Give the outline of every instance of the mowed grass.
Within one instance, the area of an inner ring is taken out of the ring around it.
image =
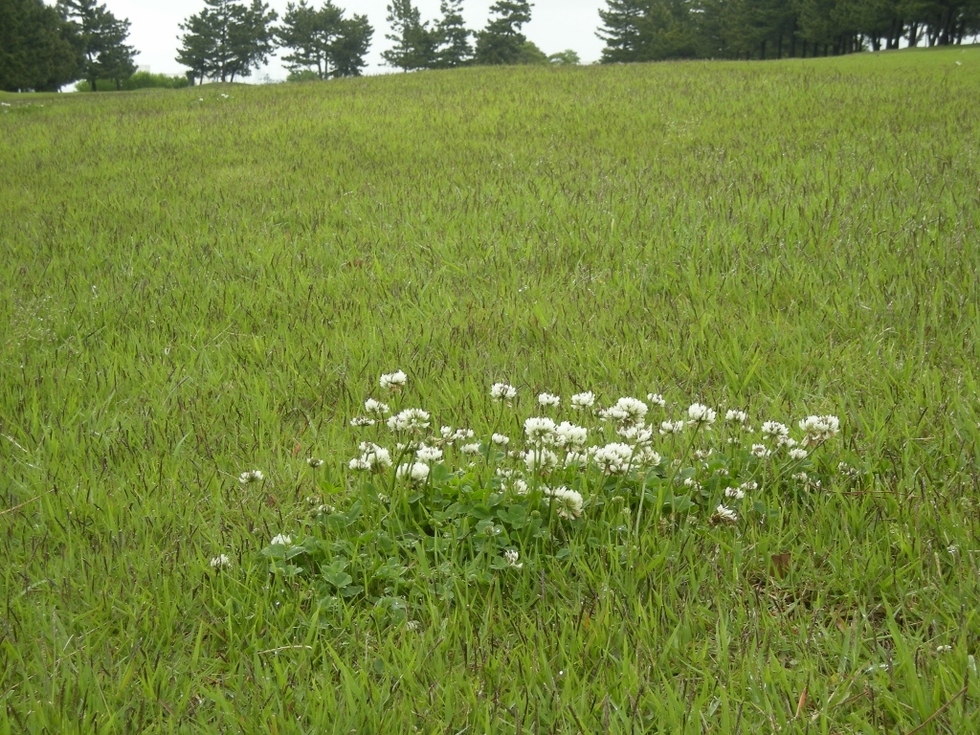
[[[980,48],[758,63],[686,63],[565,69],[479,69],[271,87],[209,86],[182,91],[0,98],[0,336],[0,696],[0,733],[41,732],[661,732],[966,733],[979,721],[980,483],[978,266],[980,259]],[[362,600],[321,608],[305,582],[274,577],[260,551],[279,532],[342,533],[310,524],[310,496],[345,508],[362,488],[347,465],[362,435],[348,425],[383,374],[401,368],[410,376],[404,399],[457,426],[491,422],[490,383],[512,382],[527,416],[536,393],[595,390],[604,400],[661,391],[674,416],[691,402],[749,409],[755,423],[833,412],[843,425],[830,454],[859,469],[865,480],[765,501],[775,513],[764,524],[650,523],[628,541],[627,563],[601,525],[568,538],[568,556],[534,560],[483,585],[460,577],[450,594],[416,594],[403,620]],[[242,487],[238,474],[254,468],[266,474],[261,485]],[[233,566],[216,574],[208,560],[222,552]]]

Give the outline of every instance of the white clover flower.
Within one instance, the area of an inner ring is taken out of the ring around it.
[[[684,427],[684,420],[668,421],[670,420],[661,422],[659,431],[661,435],[677,434],[682,432]]]
[[[278,534],[270,540],[270,545],[277,545],[288,546],[292,544],[292,540],[290,535],[285,534]]]
[[[538,444],[548,444],[552,443],[556,425],[552,419],[545,417],[530,417],[524,421],[525,434],[530,442]]]
[[[231,567],[232,563],[229,557],[223,553],[210,559],[209,563],[210,567],[216,570],[226,569]]]
[[[510,468],[497,467],[495,470],[495,474],[498,476],[506,479],[512,477],[514,474],[514,470]]]
[[[538,404],[543,407],[557,407],[560,403],[560,396],[544,392],[538,395],[537,400]]]
[[[638,399],[631,397],[621,397],[614,405],[598,412],[601,419],[611,419],[623,424],[642,424],[648,411],[648,406]]]
[[[491,386],[490,394],[493,399],[500,401],[511,401],[516,397],[517,389],[509,384],[503,383],[496,383]]]
[[[559,461],[557,455],[551,450],[544,448],[535,448],[524,452],[522,456],[527,470],[531,472],[536,472],[547,473],[553,470],[557,467]]]
[[[510,438],[505,435],[497,433],[493,433],[491,437],[491,443],[501,446],[505,446],[510,443]]]
[[[244,485],[245,485],[261,481],[264,479],[264,474],[259,470],[249,470],[251,471],[242,472],[239,477],[239,482]]]
[[[807,450],[800,448],[791,448],[788,453],[790,458],[798,461],[804,459],[808,456]]]
[[[736,409],[730,409],[726,412],[725,419],[726,422],[740,424],[745,424],[748,418],[747,414],[744,410]]]
[[[698,403],[693,403],[688,410],[688,416],[691,422],[699,424],[705,424],[709,425],[715,422],[716,416],[715,410],[705,405]]]
[[[588,433],[586,428],[575,425],[567,421],[564,421],[555,427],[554,431],[555,439],[555,443],[562,447],[581,448],[586,444]]]
[[[361,456],[350,460],[349,465],[350,469],[377,472],[381,471],[391,466],[392,462],[391,456],[388,450],[370,442],[361,442],[359,448],[361,452]]]
[[[632,465],[633,448],[629,445],[624,443],[610,443],[601,447],[596,447],[592,453],[593,461],[600,466],[605,474],[614,475],[627,473]]]
[[[590,391],[572,395],[570,401],[571,406],[573,409],[580,410],[592,407],[595,402],[595,395]]]
[[[758,483],[754,481],[748,481],[741,484],[739,487],[740,490],[748,492],[754,491],[758,489]]]
[[[731,499],[740,500],[744,498],[745,494],[742,489],[730,487],[725,489],[725,496]]]
[[[763,444],[753,444],[751,448],[751,453],[755,456],[761,459],[766,458],[770,456],[772,452]]]
[[[423,444],[416,449],[416,458],[422,462],[436,462],[442,459],[443,455],[443,451],[436,447],[427,446]]]
[[[566,468],[574,466],[578,466],[580,467],[589,463],[589,454],[585,452],[569,451],[566,455],[563,463]]]
[[[693,458],[697,460],[703,460],[709,457],[713,454],[713,449],[710,448],[706,449],[701,449],[695,450],[692,454]]]
[[[357,427],[372,426],[376,423],[375,419],[367,417],[353,417],[350,421],[350,425],[353,427]]]
[[[793,479],[802,482],[806,482],[810,479],[806,472],[798,472],[800,473],[795,473],[790,477]]]
[[[717,507],[715,511],[714,519],[719,522],[732,523],[736,523],[738,520],[738,513],[722,504]]]
[[[394,431],[419,431],[429,427],[430,417],[428,412],[418,408],[408,408],[391,417],[387,420],[387,424],[390,429]]]
[[[518,562],[519,558],[519,552],[516,550],[506,550],[503,555],[506,562],[509,566],[515,569],[522,569],[523,564]]]
[[[319,458],[309,457],[307,459],[307,463],[310,467],[314,469],[318,468],[323,465],[323,460]]]
[[[653,430],[643,424],[634,424],[634,425],[617,428],[616,433],[623,438],[629,443],[637,446],[649,444],[653,438]]]
[[[407,376],[403,371],[399,370],[393,373],[381,375],[379,382],[381,388],[390,391],[396,392],[406,385],[407,381]]]
[[[563,519],[572,520],[580,516],[583,509],[583,498],[579,493],[566,487],[565,486],[554,488],[542,487],[543,495],[551,498],[551,504],[558,516]]]
[[[408,479],[415,483],[420,483],[425,481],[429,474],[430,470],[428,465],[422,462],[416,462],[412,463],[406,463],[399,465],[395,472],[398,479]]]
[[[683,485],[688,488],[700,489],[701,485],[692,477],[688,477],[683,480]]]
[[[647,400],[652,404],[662,408],[666,407],[666,402],[662,395],[658,393],[647,393]]]
[[[481,446],[480,443],[469,443],[463,445],[459,448],[462,453],[467,454],[479,454]]]
[[[514,478],[510,485],[511,489],[518,495],[525,495],[529,492],[529,487],[526,481],[521,478]]]
[[[839,432],[839,418],[833,415],[812,415],[798,422],[799,427],[806,433],[805,444],[814,444],[829,440]]]
[[[785,436],[778,436],[776,439],[776,446],[784,448],[792,448],[797,446],[797,441],[791,437]]]
[[[637,446],[634,450],[632,461],[634,467],[643,466],[649,466],[654,467],[659,465],[662,459],[661,455],[647,446]]]
[[[388,405],[372,398],[370,398],[365,401],[364,408],[366,413],[378,416],[382,416],[390,413],[390,409]]]
[[[786,425],[775,421],[767,421],[762,424],[761,432],[764,437],[774,437],[772,438],[788,437],[789,429]]]

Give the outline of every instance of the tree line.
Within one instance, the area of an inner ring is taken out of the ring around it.
[[[7,91],[52,91],[81,78],[84,89],[131,88],[135,85],[171,86],[208,80],[231,81],[248,76],[279,49],[291,79],[357,76],[362,73],[374,31],[365,15],[351,15],[329,0],[316,7],[303,0],[289,3],[282,19],[261,0],[203,0],[204,9],[184,20],[176,60],[188,69],[186,80],[144,73],[136,82],[135,49],[127,44],[130,22],[116,17],[96,0],[59,0],[51,7],[42,0],[0,0],[0,89]],[[957,44],[980,32],[980,0],[606,0],[597,34],[605,43],[600,62],[607,63],[689,58],[774,58],[848,53],[864,49],[898,48],[903,41],[912,46]],[[574,50],[547,56],[521,32],[531,18],[532,4],[526,0],[498,0],[491,6],[489,20],[482,30],[467,29],[462,13],[463,0],[441,0],[439,18],[424,20],[412,0],[391,0],[387,7],[390,47],[381,54],[386,65],[408,71],[478,65],[579,62]]]
[[[957,44],[980,32],[980,0],[607,0],[606,9],[598,11],[603,25],[597,34],[606,43],[601,62],[628,62],[688,58],[773,58],[841,54],[864,50],[897,49],[903,40],[910,46]]]

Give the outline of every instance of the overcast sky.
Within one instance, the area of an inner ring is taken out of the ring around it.
[[[181,32],[179,24],[191,15],[198,13],[205,7],[203,0],[101,0],[118,19],[127,18],[131,24],[128,42],[139,51],[136,63],[154,73],[183,74],[187,70],[176,62],[175,58]],[[607,6],[603,0],[538,0],[532,3],[532,21],[523,28],[523,33],[547,54],[569,49],[575,50],[585,64],[597,60],[604,44],[594,35],[600,24],[598,10]],[[392,44],[384,36],[391,32],[385,20],[388,0],[334,0],[334,4],[346,10],[348,16],[355,13],[367,15],[374,32],[365,70],[367,74],[392,73],[397,70],[383,65],[380,54]],[[480,29],[485,26],[493,0],[464,0],[463,11],[469,29]],[[287,73],[276,58],[272,58],[269,66],[254,72],[252,78],[242,81],[261,81],[266,75],[273,80],[283,80]],[[439,0],[414,0],[424,20],[435,20],[439,15]],[[266,0],[267,4],[283,16],[288,0]],[[323,0],[311,0],[309,4],[319,7]]]

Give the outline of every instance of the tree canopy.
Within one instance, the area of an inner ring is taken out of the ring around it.
[[[531,4],[525,0],[499,0],[490,7],[491,19],[485,28],[476,34],[475,63],[492,65],[521,63],[527,38],[521,33],[521,28],[531,20]]]
[[[56,91],[62,86],[78,79],[82,69],[82,56],[79,49],[76,27],[68,22],[56,8],[45,5],[42,0],[0,0],[0,88],[4,91]]]
[[[275,35],[272,25],[278,18],[277,13],[260,0],[253,0],[250,6],[231,0],[204,0],[206,8],[199,13],[191,16],[180,26],[184,33],[176,60],[190,69],[190,75],[200,83],[206,78],[233,82],[236,77],[246,77],[266,62],[275,47]]]
[[[137,69],[134,59],[137,50],[125,43],[128,37],[130,24],[127,19],[118,19],[103,5],[96,4],[96,0],[59,0],[58,7],[64,18],[75,27],[76,44],[82,58],[80,76],[88,82],[93,92],[98,90],[97,81],[108,79],[115,83],[117,89],[121,88],[123,81],[132,75]]]
[[[344,18],[344,11],[328,0],[318,9],[308,6],[305,0],[300,0],[299,4],[289,3],[281,25],[276,30],[279,45],[290,52],[283,57],[287,67],[293,74],[309,69],[319,79],[334,77],[359,75],[365,63],[364,59],[373,31],[365,15],[356,15],[349,19]]]

